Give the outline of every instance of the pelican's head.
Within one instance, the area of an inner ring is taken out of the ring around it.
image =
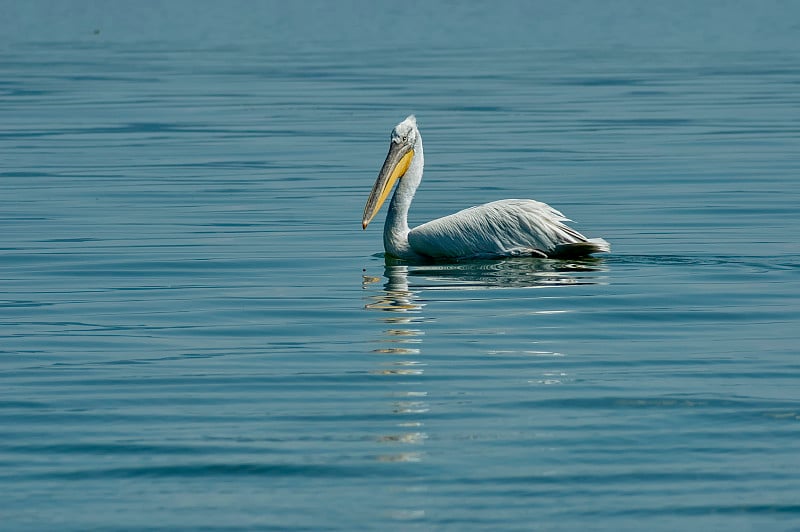
[[[415,115],[410,115],[392,130],[389,151],[366,203],[361,226],[365,229],[377,213],[391,191],[394,185],[407,171],[414,156],[414,147],[419,135]]]

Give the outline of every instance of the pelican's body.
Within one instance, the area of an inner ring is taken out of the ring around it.
[[[392,132],[390,149],[365,207],[362,225],[364,229],[375,216],[396,182],[397,186],[389,207],[384,228],[384,246],[387,254],[399,258],[417,260],[431,258],[440,259],[493,258],[512,256],[527,256],[561,258],[572,258],[610,250],[608,243],[601,239],[589,239],[562,223],[570,220],[545,203],[527,199],[505,199],[473,207],[426,223],[413,229],[409,229],[407,215],[416,190],[422,179],[424,160],[422,141],[413,114],[396,126]]]

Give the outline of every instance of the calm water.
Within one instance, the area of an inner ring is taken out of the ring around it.
[[[272,529],[510,530],[647,529],[799,530],[800,526],[800,159],[800,13],[796,3],[670,3],[671,9],[630,3],[508,4],[493,8],[422,4],[371,6],[349,3],[132,4],[39,2],[5,3],[0,44],[0,520],[3,530]],[[390,128],[415,111],[426,142],[426,176],[410,216],[416,224],[480,202],[507,197],[531,197],[550,203],[575,219],[579,231],[611,241],[613,254],[588,262],[515,260],[419,266],[384,261],[379,217],[366,233],[359,228],[363,204],[385,154]]]

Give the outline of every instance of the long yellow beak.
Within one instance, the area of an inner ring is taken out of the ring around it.
[[[362,220],[362,228],[366,229],[371,220],[373,219],[388,196],[397,180],[405,174],[409,167],[414,155],[414,151],[412,147],[408,145],[394,142],[391,142],[389,151],[366,203]]]

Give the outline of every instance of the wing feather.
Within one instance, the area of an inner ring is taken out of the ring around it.
[[[485,258],[505,256],[526,255],[545,257],[555,257],[561,255],[578,256],[600,251],[609,251],[608,244],[601,239],[588,239],[562,222],[571,221],[557,210],[542,202],[520,199],[505,199],[469,208],[448,216],[431,221],[411,230],[408,237],[410,246],[418,254],[436,258]]]

